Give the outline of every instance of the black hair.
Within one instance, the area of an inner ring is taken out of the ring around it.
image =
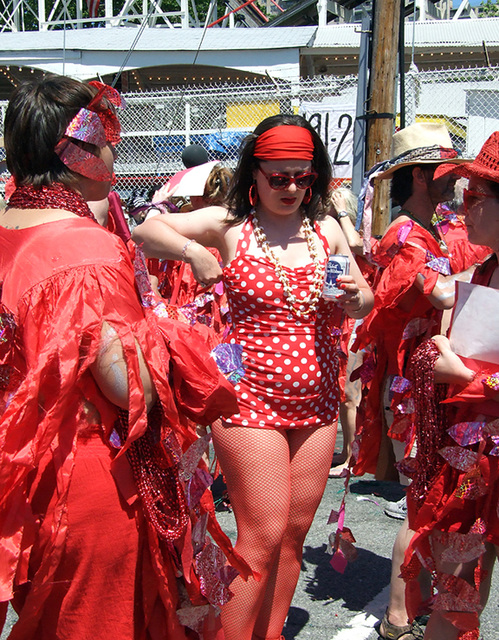
[[[305,214],[312,220],[317,219],[322,213],[328,194],[332,176],[330,159],[326,149],[320,137],[306,119],[297,115],[278,114],[265,119],[257,125],[253,133],[247,136],[242,143],[238,165],[235,170],[228,196],[228,207],[233,221],[238,222],[246,218],[252,209],[249,199],[249,191],[254,181],[253,176],[254,170],[258,168],[260,161],[254,156],[254,152],[256,140],[260,134],[277,126],[290,125],[303,127],[311,132],[314,145],[312,167],[318,174],[318,178],[312,186],[312,198],[308,204],[302,203]]]
[[[7,166],[17,185],[49,186],[52,182],[61,182],[69,186],[74,185],[77,177],[59,158],[55,152],[55,147],[64,134],[68,125],[81,108],[86,107],[97,92],[97,88],[64,76],[48,75],[41,79],[21,84],[13,93],[7,109],[4,128],[4,138]],[[84,143],[85,147],[94,149],[94,153],[98,154],[98,147]]]

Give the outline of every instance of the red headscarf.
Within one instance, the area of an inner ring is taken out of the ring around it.
[[[255,144],[254,156],[260,159],[265,160],[297,159],[302,160],[312,161],[314,152],[314,144],[311,132],[307,129],[303,127],[294,125],[280,125],[266,131],[259,135]]]

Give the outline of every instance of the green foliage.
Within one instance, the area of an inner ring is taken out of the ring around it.
[[[478,8],[479,10],[479,17],[499,17],[499,0],[482,0],[482,1]]]

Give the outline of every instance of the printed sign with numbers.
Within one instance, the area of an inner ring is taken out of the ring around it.
[[[320,136],[325,145],[330,157],[333,168],[333,178],[352,178],[353,143],[353,135],[355,115],[355,105],[329,105],[321,103],[302,103],[299,113],[307,119]]]

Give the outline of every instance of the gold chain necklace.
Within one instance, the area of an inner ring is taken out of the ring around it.
[[[309,252],[315,267],[314,277],[308,295],[299,301],[293,292],[291,284],[287,275],[279,259],[272,250],[269,244],[265,233],[259,223],[255,210],[252,210],[254,234],[258,245],[273,266],[278,279],[282,285],[285,300],[289,308],[297,315],[301,317],[307,317],[316,311],[318,303],[322,290],[325,268],[325,264],[319,260],[313,231],[309,217],[304,217],[302,224],[304,230],[304,234]]]

